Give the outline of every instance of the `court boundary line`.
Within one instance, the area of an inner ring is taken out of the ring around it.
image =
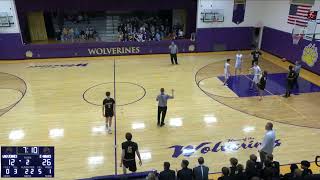
[[[194,78],[196,84],[201,91],[211,99],[215,101],[232,109],[251,116],[262,119],[266,121],[270,121],[275,122],[280,124],[289,125],[297,127],[305,128],[316,129],[320,129],[320,128],[307,126],[294,124],[282,122],[275,120],[258,116],[253,114],[250,114],[242,110],[236,109],[229,105],[225,103],[221,102],[221,101],[214,98],[209,95],[210,93],[207,92],[202,89],[199,84],[203,79],[198,82],[197,81],[197,76],[200,71],[211,64],[213,63],[210,63],[202,67],[195,73]],[[214,96],[216,96],[217,95],[211,94]],[[217,96],[219,97],[224,97],[222,96]],[[228,97],[231,98],[235,98],[233,97]],[[212,76],[215,77],[217,76]],[[206,79],[205,77],[204,79]]]

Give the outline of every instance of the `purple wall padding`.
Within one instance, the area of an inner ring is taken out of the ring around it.
[[[0,52],[0,59],[25,59],[26,51],[30,51],[34,54],[32,58],[48,58],[71,57],[99,56],[114,55],[141,54],[153,54],[168,53],[169,51],[168,47],[171,41],[167,40],[156,42],[154,41],[141,43],[137,42],[116,42],[108,43],[100,42],[67,44],[53,44],[31,45],[33,44],[24,45],[21,43],[20,34],[0,34],[0,47],[5,50]],[[178,40],[174,41],[178,44],[180,52],[205,52],[229,50],[236,50],[238,49],[243,50],[250,49],[253,35],[253,28],[249,27],[241,27],[237,28],[214,28],[198,29],[196,43],[187,39]],[[140,52],[130,53],[122,53],[110,54],[110,48],[121,48],[124,47],[138,47]],[[97,48],[102,48],[105,52],[102,54],[90,54],[88,49],[94,49]]]
[[[301,39],[298,45],[293,45],[291,33],[284,32],[282,31],[267,27],[264,27],[261,48],[262,50],[272,54],[281,58],[285,58],[293,63],[296,61],[301,61],[301,59],[303,52],[304,47],[311,43],[311,42],[307,40]],[[302,63],[303,68],[307,69],[317,74],[320,74],[320,68],[319,57],[318,59],[314,66],[312,67],[309,66],[303,62]],[[318,54],[320,54],[320,42],[316,41],[312,43],[315,43],[318,48]]]
[[[12,34],[0,34],[0,59],[24,59],[23,46],[21,40],[20,34],[14,33],[10,33]]]
[[[141,43],[137,42],[119,42],[105,43],[101,42],[93,43],[87,43],[65,44],[55,44],[33,45],[27,45],[24,47],[25,51],[31,51],[33,54],[33,58],[43,58],[66,57],[71,57],[102,56],[114,55],[145,54],[152,54],[169,53],[169,49],[168,47],[172,41],[166,40],[158,42],[153,41]],[[179,52],[194,52],[189,50],[189,46],[194,45],[194,42],[187,40],[177,40],[175,41],[179,48]],[[127,48],[126,47],[135,49],[130,53],[124,52],[123,48]],[[94,51],[99,53],[90,54],[88,50]],[[119,48],[120,52],[117,52]]]
[[[243,50],[250,49],[252,44],[253,34],[253,28],[251,27],[235,27],[231,28],[203,28],[197,29],[197,51],[199,52],[218,51],[215,49],[226,50],[239,50],[237,49]]]

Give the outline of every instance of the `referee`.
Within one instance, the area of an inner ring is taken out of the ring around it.
[[[174,97],[174,91],[172,88],[172,96],[171,96],[167,94],[165,94],[165,92],[164,88],[161,88],[160,90],[160,94],[158,95],[156,99],[158,102],[158,112],[157,121],[157,125],[161,127],[165,125],[164,120],[166,115],[167,109],[167,103],[168,99],[173,99]],[[160,122],[160,115],[161,117],[161,125]]]
[[[172,40],[170,47],[169,45],[170,53],[171,63],[174,64],[178,64],[177,55],[178,51],[178,47]]]

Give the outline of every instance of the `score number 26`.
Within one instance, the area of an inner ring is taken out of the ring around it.
[[[51,159],[43,159],[42,161],[42,165],[45,166],[51,166]]]

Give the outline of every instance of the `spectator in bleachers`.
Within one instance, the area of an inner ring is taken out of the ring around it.
[[[302,172],[299,168],[294,170],[294,175],[292,179],[296,178],[296,179],[304,177],[302,176]]]
[[[89,38],[90,30],[89,32],[89,27],[86,27],[85,32],[85,39],[88,40]]]
[[[273,156],[274,155],[270,154],[268,156],[267,154],[266,160],[270,162],[270,167],[272,168],[273,172],[273,176],[276,177],[280,177],[280,166],[279,162],[273,160]]]
[[[157,180],[158,179],[155,174],[156,173],[149,173],[147,177],[146,176],[146,180]]]
[[[178,180],[192,180],[193,176],[192,169],[188,168],[189,162],[188,160],[182,160],[181,165],[182,169],[178,171],[177,176]]]
[[[237,174],[235,174],[235,180],[246,180],[247,178],[245,173],[244,172],[244,168],[242,164],[238,164],[237,167]]]
[[[312,175],[313,174],[311,169],[309,169],[310,165],[310,163],[308,161],[304,160],[302,161],[301,162],[302,176],[304,177],[305,176]]]
[[[80,32],[78,28],[75,28],[74,33],[74,37],[76,40],[80,39]]]
[[[250,160],[252,160],[254,162],[255,166],[255,167],[259,172],[261,170],[263,166],[262,163],[257,161],[257,156],[255,154],[251,154],[250,156]]]
[[[64,27],[62,33],[62,39],[61,37],[62,41],[64,41],[68,39],[68,35],[69,31],[68,33],[68,28]]]
[[[230,165],[231,163],[230,172],[230,176],[234,176],[234,175],[238,174],[238,167],[237,169],[238,160],[235,158],[230,158]]]
[[[283,178],[284,180],[288,180],[293,178],[294,176],[294,171],[299,168],[298,167],[296,164],[291,164],[290,167],[290,173],[285,174]]]
[[[246,164],[246,169],[245,171],[248,178],[250,179],[255,176],[260,176],[260,171],[261,170],[257,169],[256,164],[254,161],[250,160],[248,160]]]
[[[178,38],[181,39],[184,37],[184,33],[181,28],[180,30],[179,28],[178,33]]]
[[[164,170],[161,172],[160,172],[159,176],[159,180],[175,180],[176,178],[175,172],[174,170],[170,170],[170,163],[168,162],[164,162]]]
[[[61,40],[62,34],[61,29],[57,28],[55,30],[55,34],[56,40]]]
[[[265,167],[263,173],[263,179],[266,180],[279,180],[279,177],[274,177],[273,174],[273,170],[271,166],[271,164],[269,167]],[[269,161],[268,163],[270,163]]]
[[[68,34],[69,38],[73,43],[74,39],[74,32],[73,28],[70,28]]]
[[[209,169],[208,167],[204,165],[204,159],[205,158],[202,157],[198,158],[198,160],[199,166],[195,167],[194,169],[193,167],[193,174],[194,180],[208,180]]]
[[[157,31],[155,35],[155,39],[156,41],[160,41],[161,40],[161,36],[159,31]]]
[[[120,24],[118,27],[118,32],[121,32],[123,35],[119,41],[136,41],[141,42],[148,41],[152,40],[159,41],[169,36],[169,31],[170,27],[167,18],[165,21],[155,16],[154,16],[146,18],[147,17],[127,17],[122,19]],[[127,38],[126,40],[126,37],[135,37],[133,38]]]
[[[222,170],[222,176],[217,179],[220,180],[227,180],[231,179],[229,175],[230,175],[230,173],[229,168],[225,167],[223,167]]]

